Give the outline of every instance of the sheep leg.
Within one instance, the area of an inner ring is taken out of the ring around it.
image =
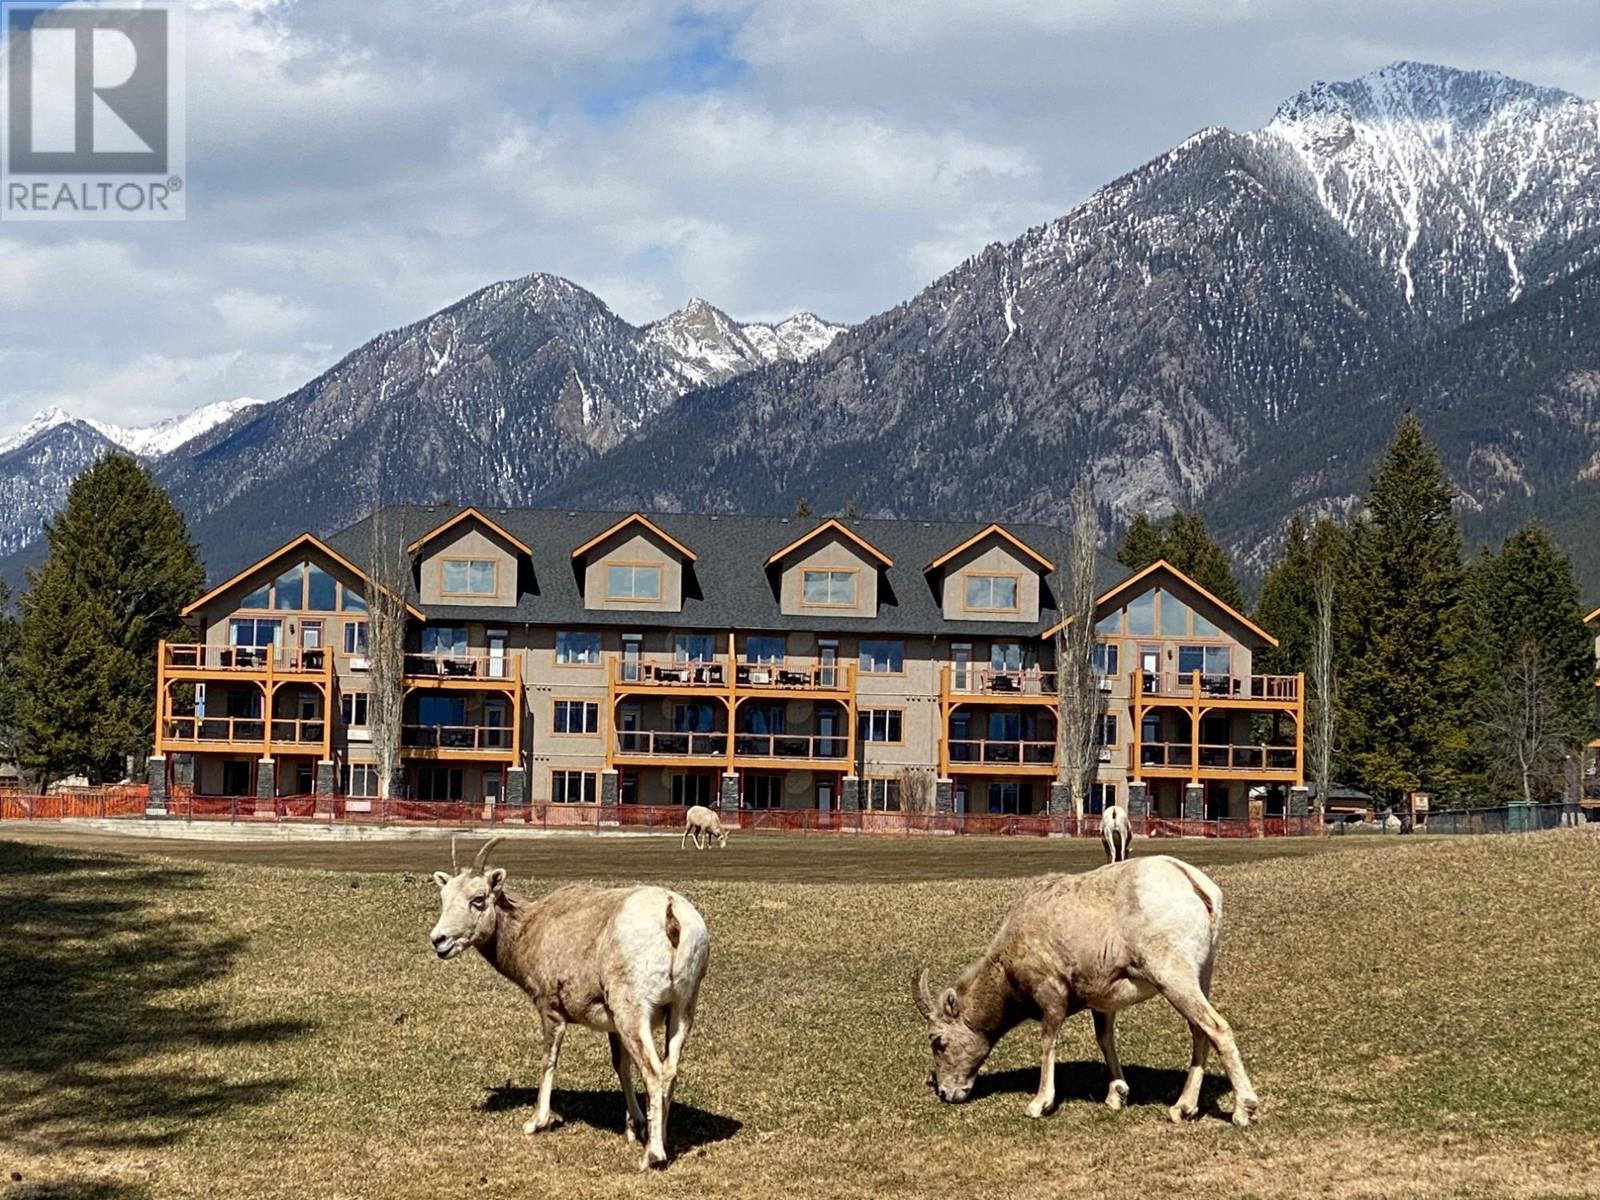
[[[695,1013],[695,1004],[693,999],[668,1006],[666,1021],[666,1055],[663,1068],[666,1085],[666,1101],[663,1116],[664,1126],[669,1115],[675,1089],[675,1083],[683,1049],[693,1025]]]
[[[1190,1064],[1184,1086],[1176,1103],[1170,1111],[1173,1121],[1179,1121],[1196,1117],[1199,1113],[1200,1099],[1204,1076],[1211,1045],[1205,1033],[1199,1027],[1191,1026],[1192,1040],[1192,1050]]]
[[[693,830],[692,826],[686,825],[680,843],[680,849],[686,849],[691,834]]]
[[[1095,1010],[1093,1016],[1095,1035],[1110,1075],[1110,1080],[1105,1102],[1106,1106],[1114,1110],[1121,1110],[1125,1105],[1129,1093],[1116,1048],[1115,1025],[1115,1013]]]
[[[619,1032],[643,1079],[646,1093],[647,1131],[647,1146],[641,1166],[647,1168],[665,1165],[667,1158],[664,1146],[663,1087],[663,1066],[654,1042],[654,1013],[640,1012],[635,1026],[619,1026]]]
[[[1028,1105],[1027,1112],[1031,1118],[1041,1118],[1049,1114],[1054,1108],[1056,1099],[1055,1083],[1056,1043],[1060,1028],[1064,1020],[1064,1014],[1046,1012],[1041,1015],[1041,1063],[1038,1090]]]
[[[566,1023],[550,1018],[543,1018],[545,1045],[542,1074],[535,1117],[524,1124],[524,1133],[531,1134],[541,1132],[560,1124],[562,1119],[551,1111],[550,1102],[557,1063],[566,1027]]]
[[[632,1059],[624,1048],[621,1038],[615,1033],[609,1033],[608,1038],[613,1068],[617,1075],[625,1103],[625,1139],[631,1143],[642,1140],[646,1133],[647,1121],[636,1094],[632,1077]]]
[[[1193,1029],[1202,1035],[1218,1053],[1235,1094],[1234,1125],[1248,1127],[1258,1110],[1260,1102],[1246,1071],[1230,1025],[1209,1002],[1197,978],[1161,986],[1162,993]],[[1175,1105],[1170,1114],[1175,1121],[1194,1115]],[[1192,1081],[1197,1071],[1192,1062],[1190,1074]],[[1203,1063],[1198,1070],[1203,1075]],[[1199,1098],[1195,1096],[1196,1110]]]

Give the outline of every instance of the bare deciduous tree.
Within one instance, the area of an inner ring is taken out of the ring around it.
[[[1073,489],[1063,616],[1070,618],[1056,638],[1057,694],[1057,778],[1067,789],[1074,815],[1081,816],[1098,767],[1096,732],[1105,701],[1092,666],[1095,643],[1095,573],[1098,527],[1092,484],[1085,475]]]
[[[1565,761],[1578,742],[1578,732],[1556,702],[1561,683],[1536,644],[1528,641],[1516,649],[1490,695],[1484,724],[1491,755],[1491,768],[1496,778],[1517,788],[1524,803],[1544,798],[1560,789]]]
[[[370,516],[367,571],[370,580],[368,641],[369,685],[368,717],[373,755],[378,773],[379,796],[389,799],[401,777],[401,728],[403,719],[405,642],[410,565],[396,509],[379,505]]]
[[[1331,781],[1332,760],[1335,731],[1335,693],[1333,616],[1335,584],[1332,568],[1325,564],[1320,568],[1314,583],[1315,604],[1311,668],[1311,724],[1309,742],[1312,773],[1319,808],[1325,809]]]
[[[912,814],[929,814],[935,807],[936,783],[934,772],[928,768],[908,766],[899,771],[899,786],[902,811]]]

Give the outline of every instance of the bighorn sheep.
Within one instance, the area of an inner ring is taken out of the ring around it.
[[[684,834],[679,847],[684,849],[692,838],[698,849],[706,849],[712,837],[717,840],[720,848],[727,848],[728,834],[722,825],[718,814],[711,808],[700,805],[690,806],[686,813]]]
[[[1110,805],[1104,809],[1101,819],[1101,838],[1108,862],[1120,862],[1127,859],[1133,836],[1131,822],[1125,809],[1117,805]]]
[[[1222,910],[1221,890],[1199,870],[1168,856],[1150,856],[1074,876],[1050,875],[1034,882],[1011,909],[983,956],[938,998],[931,991],[926,967],[913,980],[913,997],[927,1024],[935,1065],[928,1081],[943,1102],[959,1103],[970,1097],[978,1071],[1001,1036],[1027,1019],[1039,1019],[1043,1031],[1039,1089],[1026,1109],[1031,1117],[1045,1117],[1055,1106],[1055,1043],[1065,1018],[1085,1008],[1093,1010],[1096,1036],[1111,1076],[1106,1106],[1122,1109],[1128,1093],[1115,1047],[1115,1013],[1160,993],[1191,1026],[1192,1052],[1186,1083],[1169,1114],[1174,1122],[1198,1117],[1200,1093],[1209,1047],[1216,1047],[1235,1093],[1234,1124],[1248,1126],[1260,1103],[1247,1075],[1230,1027],[1208,1000]]]
[[[544,1041],[543,1066],[535,1116],[523,1126],[526,1133],[537,1133],[560,1123],[550,1106],[551,1091],[566,1025],[574,1023],[607,1033],[626,1108],[625,1133],[629,1142],[645,1139],[644,1168],[666,1163],[665,1130],[682,1053],[692,1026],[700,984],[709,958],[709,936],[701,915],[685,897],[659,887],[601,889],[588,886],[566,886],[535,902],[505,891],[505,869],[485,869],[487,854],[498,838],[483,845],[470,868],[457,870],[452,842],[452,872],[433,875],[441,891],[441,913],[430,937],[434,951],[447,960],[474,946],[503,975],[528,993],[539,1013]],[[632,1065],[644,1076],[649,1115],[641,1111],[632,1082]],[[665,1055],[658,1053],[654,1037],[658,1024],[665,1027]]]

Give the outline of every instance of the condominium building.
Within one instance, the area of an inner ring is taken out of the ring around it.
[[[397,530],[410,566],[402,719],[403,794],[415,801],[510,806],[552,802],[805,809],[922,807],[969,813],[1039,813],[1065,803],[1056,768],[1056,660],[1065,536],[1049,526],[408,506],[387,510],[378,527]],[[303,534],[197,599],[184,611],[195,640],[161,646],[151,786],[157,807],[179,776],[199,795],[336,796],[357,811],[380,793],[372,748],[368,597],[371,518],[324,540]],[[1091,808],[1116,800],[1165,815],[1243,816],[1253,796],[1273,810],[1302,798],[1301,679],[1253,675],[1252,657],[1272,636],[1168,565],[1158,562],[1105,592],[1098,604],[1096,665],[1102,680],[1099,784]]]

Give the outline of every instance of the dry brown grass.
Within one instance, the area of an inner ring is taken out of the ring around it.
[[[619,1134],[621,1105],[599,1036],[575,1030],[564,1055],[556,1105],[568,1124],[536,1139],[520,1134],[536,1081],[535,1025],[525,1001],[478,960],[434,961],[424,940],[437,906],[427,878],[102,857],[76,850],[0,842],[0,997],[6,1002],[0,1059],[0,1197],[774,1196],[1000,1195],[1589,1196],[1600,1190],[1599,959],[1590,929],[1600,900],[1600,837],[1570,832],[1492,839],[1400,842],[1209,868],[1226,890],[1226,928],[1217,993],[1266,1102],[1263,1124],[1241,1133],[1217,1117],[1232,1104],[1218,1078],[1206,1090],[1214,1119],[1177,1129],[1165,1121],[1187,1052],[1187,1031],[1158,1000],[1124,1015],[1120,1028],[1134,1104],[1120,1115],[1098,1106],[1104,1080],[1086,1019],[1075,1020],[1063,1050],[1061,1110],[1039,1123],[1022,1114],[1035,1080],[1035,1039],[1020,1031],[996,1051],[978,1100],[956,1109],[937,1105],[923,1085],[929,1057],[906,987],[912,964],[926,959],[942,979],[979,948],[1020,884],[1006,879],[879,883],[679,882],[711,922],[714,952],[671,1131],[677,1159],[665,1175],[640,1176]],[[795,843],[796,874],[820,850]]]

